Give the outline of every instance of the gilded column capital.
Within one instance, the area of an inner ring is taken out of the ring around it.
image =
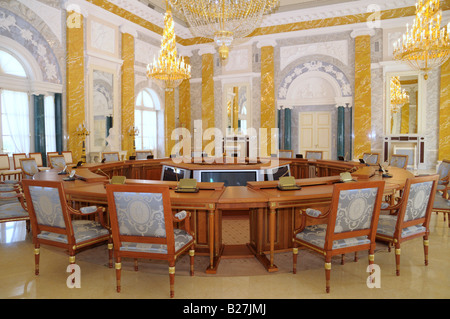
[[[278,44],[277,43],[275,39],[269,39],[265,40],[261,40],[257,42],[257,48],[267,47],[268,46],[274,47]]]
[[[201,47],[198,52],[199,55],[201,56],[205,54],[215,54],[216,52],[216,51],[214,47],[214,46],[209,45],[207,46]]]
[[[128,24],[122,24],[119,29],[121,33],[125,33],[129,34],[135,38],[138,36],[136,28],[133,27]]]

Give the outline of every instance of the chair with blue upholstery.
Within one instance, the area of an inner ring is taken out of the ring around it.
[[[334,184],[331,203],[325,214],[317,210],[308,208],[301,216],[302,220],[300,228],[294,231],[293,240],[293,272],[296,273],[298,248],[306,248],[318,252],[325,257],[326,293],[330,292],[330,282],[331,260],[333,256],[365,250],[369,251],[369,266],[374,263],[375,235],[385,183],[384,181],[369,181],[365,182],[353,182]]]
[[[63,155],[50,155],[48,156],[49,162],[49,166],[53,169],[57,168],[58,169],[63,169],[66,167],[66,163],[65,159]]]
[[[392,154],[389,165],[390,166],[406,169],[408,164],[408,155],[396,154]]]
[[[43,181],[26,179],[22,181],[32,228],[35,258],[35,274],[39,275],[40,244],[63,248],[68,251],[70,264],[75,264],[75,256],[79,251],[99,245],[108,242],[109,258],[109,267],[112,268],[112,242],[110,230],[107,226],[103,218],[104,208],[93,206],[83,207],[77,210],[68,205],[62,182],[56,181]],[[94,215],[97,220],[92,220],[87,218]]]
[[[396,204],[385,208],[391,212],[389,215],[380,215],[379,221],[377,229],[376,239],[395,246],[396,268],[396,274],[400,276],[400,262],[401,244],[406,241],[419,237],[423,237],[424,252],[425,258],[425,265],[428,265],[428,246],[429,224],[435,196],[438,179],[438,175],[430,175],[411,178],[408,178],[403,189],[402,196]]]
[[[308,159],[323,159],[323,151],[306,151],[305,154],[305,158]]]
[[[33,158],[21,158],[20,161],[20,166],[22,173],[22,180],[25,179],[32,179],[35,174],[39,172],[39,169],[35,159]]]
[[[279,150],[278,153],[278,157],[283,158],[291,158],[295,157],[293,155],[293,150]]]
[[[364,153],[363,155],[363,159],[366,164],[373,165],[378,165],[380,161],[380,154],[378,153]]]
[[[174,297],[175,260],[182,254],[189,250],[190,260],[190,275],[194,274],[194,237],[190,230],[190,213],[183,211],[173,214],[171,207],[169,190],[168,186],[138,185],[118,185],[108,184],[106,187],[114,247],[117,288],[117,292],[121,292],[121,272],[122,258],[137,258],[167,260],[169,265],[170,291],[170,297]],[[174,223],[184,224],[184,229],[174,228]]]
[[[147,156],[153,155],[153,152],[150,150],[140,150],[142,151],[137,151],[135,152],[136,156],[136,160],[139,160],[146,159],[149,157]]]
[[[448,226],[450,229],[450,195],[450,189],[447,193],[447,197],[442,196],[438,191],[435,195],[435,198],[432,210],[437,213],[443,213],[444,217],[444,221],[448,220]],[[446,215],[447,213],[447,217],[446,219]]]
[[[437,170],[437,174],[439,175],[439,179],[438,183],[437,190],[441,192],[446,199],[448,193],[445,191],[450,189],[449,178],[450,180],[450,160],[448,160],[444,159],[439,166]]]
[[[120,159],[119,153],[117,152],[103,152],[102,155],[102,161],[106,162],[110,162],[119,161]]]
[[[19,185],[0,183],[0,223],[7,222],[22,221],[26,221],[26,227],[29,232],[30,229],[29,220],[29,216],[22,191]]]

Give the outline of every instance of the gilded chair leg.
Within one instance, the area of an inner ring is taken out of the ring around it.
[[[428,264],[428,251],[429,241],[427,236],[424,236],[423,242],[424,248],[424,250],[425,266],[429,265]]]
[[[400,274],[400,256],[401,252],[400,245],[396,245],[395,251],[396,263],[396,275],[399,276]]]
[[[193,248],[189,250],[190,262],[190,275],[193,276],[194,276],[194,261],[195,251],[193,247],[191,247]]]
[[[298,249],[299,248],[295,247],[293,249],[293,274],[296,274],[297,266]]]
[[[136,257],[134,260],[134,270],[137,271],[138,271],[138,260]]]
[[[174,288],[175,270],[175,262],[173,261],[172,260],[169,264],[169,270],[170,288],[170,298],[173,298],[174,296]]]
[[[121,291],[121,257],[117,258],[115,265],[116,273],[116,289],[118,293]]]
[[[36,245],[34,250],[35,258],[35,275],[39,275],[39,264],[40,254],[40,250],[39,245]]]
[[[369,251],[368,259],[369,263],[369,266],[374,264],[374,251]],[[373,283],[375,282],[375,278],[372,276],[374,272],[374,270],[375,269],[371,268],[372,270],[370,274],[371,282]]]
[[[108,244],[109,263],[109,268],[112,268],[113,266],[113,261],[112,263],[113,255],[113,245],[110,241]]]
[[[330,282],[331,264],[331,257],[327,257],[325,260],[325,266],[326,284],[326,292],[329,293],[330,291]]]

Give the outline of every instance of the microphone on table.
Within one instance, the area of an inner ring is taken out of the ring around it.
[[[106,176],[107,177],[109,182],[111,182],[111,180],[108,174],[103,171],[102,169],[98,168],[96,171],[96,173],[100,173],[99,172]]]

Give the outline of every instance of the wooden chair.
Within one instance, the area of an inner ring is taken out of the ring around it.
[[[31,158],[35,159],[37,165],[39,170],[41,171],[43,170],[47,170],[51,168],[49,167],[44,167],[43,164],[42,154],[38,152],[31,152],[33,153],[29,153],[29,158]]]
[[[20,161],[20,166],[22,174],[22,179],[32,179],[35,174],[39,172],[39,170],[36,162],[34,158],[21,158]]]
[[[279,150],[278,155],[281,158],[293,158],[293,150]]]
[[[323,151],[306,151],[305,154],[305,158],[308,159],[322,159],[323,157]]]
[[[52,156],[61,155],[57,152],[47,152],[47,164],[50,168],[51,167],[50,165],[50,161],[49,157]]]
[[[397,277],[400,274],[400,247],[403,242],[419,237],[423,237],[425,260],[425,265],[428,265],[428,244],[429,224],[435,196],[438,178],[438,175],[416,177],[407,179],[402,195],[397,204],[384,208],[392,212],[388,215],[380,215],[376,236],[376,240],[387,242],[390,246],[395,244],[396,270]]]
[[[13,155],[13,159],[14,169],[17,170],[21,168],[20,165],[20,159],[27,158],[26,153],[14,153]]]
[[[437,213],[443,213],[444,217],[444,221],[448,220],[448,226],[450,229],[450,199],[448,199],[448,196],[450,191],[447,191],[447,198],[446,198],[439,193],[435,194],[435,198],[432,211],[436,212]],[[446,215],[447,213],[447,217],[446,219]]]
[[[364,153],[363,155],[363,159],[365,162],[366,163],[370,165],[378,165],[380,161],[380,154],[378,153]]]
[[[137,160],[148,159],[146,158],[150,155],[153,155],[152,151],[148,150],[140,150],[142,151],[138,151],[134,152],[136,153],[136,160]]]
[[[51,155],[47,158],[49,158],[49,164],[50,168],[54,168],[63,169],[66,165],[65,159],[63,155]]]
[[[444,198],[448,198],[446,190],[450,189],[449,181],[450,177],[450,160],[444,159],[441,163],[438,168],[437,173],[439,175],[439,179],[437,189],[439,191],[444,195]]]
[[[26,205],[24,200],[24,196],[19,185],[0,183],[0,223],[6,222],[21,221],[26,220],[26,227],[29,232],[30,229],[29,216]]]
[[[183,211],[173,214],[171,207],[169,188],[165,186],[119,185],[108,184],[106,187],[114,247],[114,253],[116,264],[117,293],[121,291],[121,265],[122,259],[127,257],[136,259],[141,258],[167,260],[169,264],[170,290],[170,297],[174,296],[175,261],[177,257],[189,249],[191,276],[194,272],[194,237],[190,230],[190,213]],[[174,228],[174,222],[180,223],[184,221],[185,230]]]
[[[20,169],[17,169],[11,170],[10,163],[10,159],[8,155],[9,154],[0,154],[0,172],[2,181],[5,181],[13,183],[17,183],[20,181],[21,173]]]
[[[401,168],[406,169],[408,164],[408,155],[394,154],[392,154],[390,161],[389,166],[397,167]]]
[[[72,151],[62,151],[61,154],[64,158],[67,165],[71,165],[75,164],[73,160]]]
[[[75,264],[75,254],[83,249],[90,248],[105,242],[109,243],[108,247],[109,251],[109,267],[112,268],[112,253],[111,236],[110,231],[107,227],[103,217],[104,208],[93,206],[83,207],[78,210],[74,209],[68,205],[62,182],[30,180],[27,179],[23,181],[24,192],[30,217],[33,237],[35,260],[35,274],[39,275],[40,244],[44,244],[62,248],[68,251],[70,264]],[[77,219],[73,220],[73,216],[84,217],[93,215],[97,216],[98,220]]]
[[[109,162],[120,161],[120,159],[119,152],[103,152],[102,155],[102,162],[104,159],[104,162]]]
[[[320,253],[325,256],[326,292],[330,292],[330,282],[331,260],[333,256],[364,250],[369,250],[369,265],[374,263],[375,237],[385,182],[381,181],[369,181],[365,182],[354,182],[334,184],[331,203],[327,212],[323,213],[314,209],[307,209],[302,216],[302,227],[294,231],[293,240],[294,245],[293,252],[293,272],[296,273],[298,247],[304,247]]]

